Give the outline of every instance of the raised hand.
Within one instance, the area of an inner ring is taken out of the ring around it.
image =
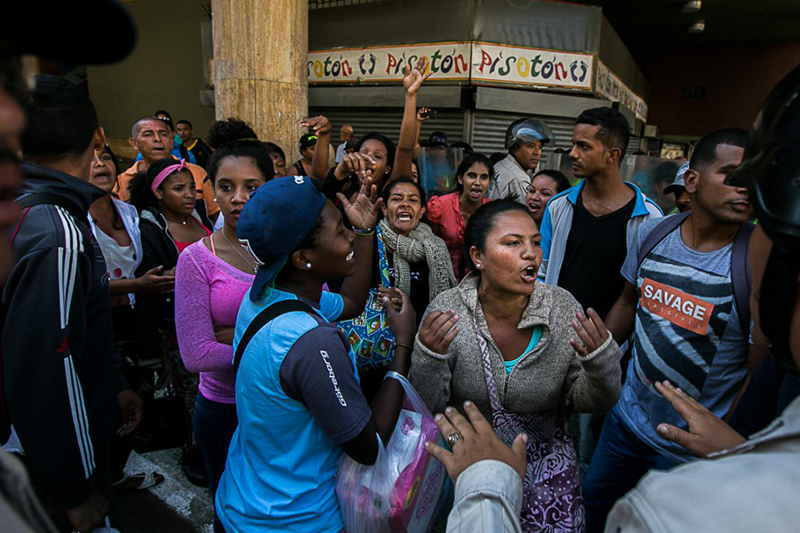
[[[460,329],[456,326],[459,317],[452,311],[443,312],[439,311],[431,311],[420,326],[419,337],[420,342],[427,348],[433,352],[439,354],[447,354],[450,345]]]
[[[335,177],[339,180],[343,180],[354,172],[362,183],[366,178],[371,177],[376,165],[375,161],[369,156],[356,152],[350,154],[346,154],[334,171]]]
[[[581,312],[576,312],[576,320],[573,320],[571,324],[573,328],[578,335],[580,339],[571,339],[570,343],[580,356],[585,356],[599,348],[607,339],[609,335],[608,331],[604,323],[593,309],[589,308],[585,314]]]
[[[660,394],[671,403],[675,409],[688,424],[688,432],[666,423],[659,424],[656,431],[664,438],[682,446],[692,453],[700,457],[706,457],[711,453],[731,448],[747,440],[727,424],[691,397],[667,381],[660,383],[656,382],[655,387]]]
[[[301,126],[308,128],[310,132],[319,136],[324,135],[329,135],[332,130],[332,126],[328,119],[324,116],[320,115],[319,116],[306,118],[300,121]]]
[[[411,69],[408,65],[404,70],[404,77],[403,82],[405,93],[410,96],[415,95],[424,81],[431,76],[432,72],[429,69],[430,60],[425,56],[421,56],[417,61],[416,65]]]
[[[445,415],[439,414],[435,417],[436,424],[444,437],[456,434],[461,438],[452,445],[452,453],[431,442],[425,442],[426,450],[443,464],[453,481],[469,466],[483,460],[496,460],[508,464],[520,475],[520,487],[526,471],[526,451],[527,435],[522,433],[517,436],[510,448],[497,438],[491,425],[472,402],[466,401],[463,406],[469,420],[465,419],[455,408],[449,406],[445,411]]]
[[[426,107],[422,107],[417,110],[416,116],[416,120],[421,123],[428,120],[431,117],[427,114],[430,112],[430,109]]]
[[[362,183],[357,195],[352,203],[341,193],[336,194],[344,208],[344,212],[351,225],[357,229],[365,230],[372,228],[376,225],[378,216],[382,202],[377,193],[377,186],[373,185],[371,177],[367,177]]]

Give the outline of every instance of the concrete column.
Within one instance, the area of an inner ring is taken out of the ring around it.
[[[251,124],[261,140],[275,142],[286,152],[287,167],[299,158],[297,144],[300,137],[306,131],[297,124],[308,112],[306,61],[308,48],[308,3],[304,0],[212,0],[213,20],[213,48],[214,52],[213,73],[215,96],[216,118],[222,120],[231,117],[239,118]]]

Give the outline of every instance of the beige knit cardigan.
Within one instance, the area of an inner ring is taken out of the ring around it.
[[[488,419],[492,413],[484,377],[482,358],[476,337],[478,329],[487,341],[494,379],[501,403],[505,408],[518,413],[538,412],[555,408],[563,401],[577,412],[603,413],[611,409],[619,399],[621,388],[620,350],[610,334],[601,347],[581,358],[569,344],[569,340],[577,337],[570,324],[581,307],[570,293],[562,288],[537,281],[532,295],[519,323],[519,329],[543,325],[543,334],[538,344],[520,360],[510,374],[506,375],[503,357],[491,336],[478,297],[478,276],[473,273],[466,276],[459,286],[439,294],[430,304],[426,312],[454,310],[459,317],[459,331],[446,354],[434,353],[421,344],[417,335],[413,352],[409,379],[434,414],[451,405],[462,411],[464,400],[472,400]]]

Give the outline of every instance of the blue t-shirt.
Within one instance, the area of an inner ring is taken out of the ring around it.
[[[668,380],[720,417],[727,413],[746,376],[748,352],[748,332],[743,332],[734,302],[730,270],[732,243],[714,252],[701,253],[691,249],[683,241],[678,228],[665,237],[646,257],[637,272],[639,250],[644,239],[661,220],[645,221],[640,227],[621,270],[623,277],[638,288],[639,296],[636,314],[633,353],[618,405],[618,413],[632,431],[653,448],[675,461],[684,462],[694,458],[685,449],[660,437],[655,430],[659,423],[669,423],[686,430],[687,424],[671,405],[654,389],[654,382]]]
[[[230,445],[225,469],[216,494],[216,510],[223,525],[228,533],[244,533],[270,531],[305,532],[338,532],[344,526],[335,492],[335,477],[341,452],[340,445],[356,437],[369,422],[371,412],[358,383],[354,358],[342,333],[331,321],[338,318],[344,306],[339,294],[322,292],[317,317],[303,312],[286,313],[271,321],[254,336],[243,354],[236,381],[236,405],[239,423]],[[255,304],[246,294],[238,314],[233,346],[234,352],[247,327],[259,312],[277,301],[297,298],[293,294],[274,288]]]

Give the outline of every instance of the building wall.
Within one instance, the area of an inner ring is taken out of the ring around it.
[[[214,118],[214,108],[200,105],[199,92],[204,89],[203,62],[201,42],[201,23],[208,19],[203,5],[209,3],[199,0],[140,0],[126,3],[138,27],[139,39],[135,50],[127,59],[114,65],[87,68],[89,90],[107,135],[113,138],[129,138],[131,124],[141,116],[152,114],[158,109],[167,109],[175,120],[186,119],[193,123],[195,134],[202,137]]]
[[[650,94],[648,123],[658,126],[662,135],[675,136],[701,136],[714,130],[726,127],[750,127],[762,102],[781,78],[800,62],[800,40],[791,42],[706,45],[696,45],[684,47],[666,47],[647,50],[644,54],[644,70],[650,74]]]

